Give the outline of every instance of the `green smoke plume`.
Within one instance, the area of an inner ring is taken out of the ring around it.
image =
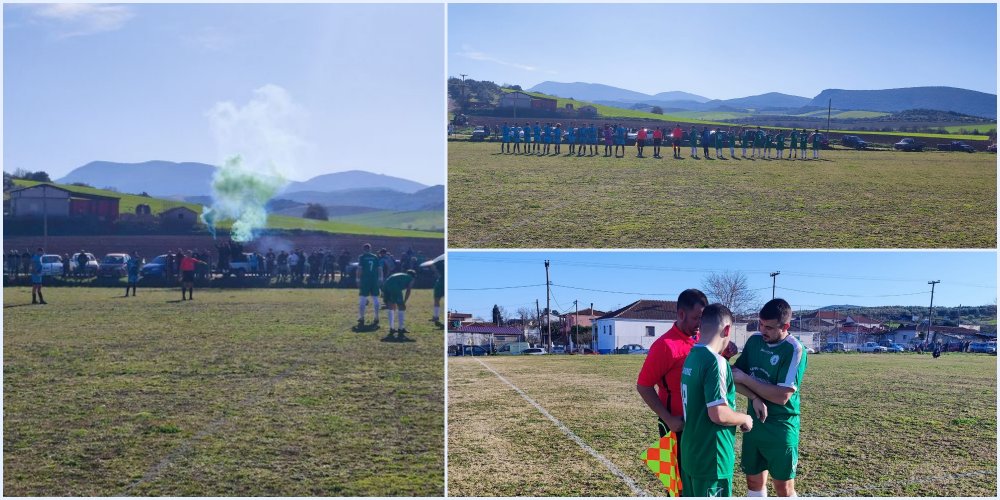
[[[228,220],[233,220],[231,232],[233,240],[244,242],[252,241],[258,231],[266,226],[267,218],[266,203],[281,190],[286,181],[272,165],[271,172],[262,173],[249,170],[242,166],[242,158],[238,155],[229,159],[216,172],[212,182],[213,198],[212,206],[204,208],[201,218],[215,238],[217,222]]]

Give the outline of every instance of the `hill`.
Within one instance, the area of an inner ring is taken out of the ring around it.
[[[632,103],[651,101],[678,101],[687,100],[697,102],[704,102],[710,99],[685,92],[675,91],[663,92],[653,95],[601,84],[580,82],[566,83],[546,81],[534,86],[527,90],[565,98],[572,98],[585,101],[616,101]]]
[[[211,193],[210,186],[216,167],[208,164],[192,162],[175,162],[154,160],[140,163],[123,163],[104,161],[94,161],[75,169],[65,176],[55,181],[63,184],[82,183],[101,188],[112,187],[120,192],[135,193],[145,192],[155,196],[167,196],[180,194],[189,195],[207,195]]]
[[[174,197],[209,196],[211,192],[211,183],[217,167],[208,164],[192,162],[174,162],[154,160],[140,163],[123,163],[103,161],[95,161],[75,169],[55,182],[66,184],[81,182],[99,188],[111,187],[120,192],[129,193],[145,193],[160,197]],[[328,191],[371,188],[383,188],[406,193],[413,193],[428,187],[410,180],[358,170],[351,170],[317,176],[302,182],[290,182],[284,191]]]
[[[442,233],[367,226],[334,220],[320,221],[273,214],[268,214],[267,229],[320,231],[337,234],[348,234],[382,236],[430,238],[442,238]],[[134,213],[136,206],[141,203],[150,205],[152,213],[155,215],[167,209],[179,206],[184,206],[200,213],[204,210],[202,205],[120,193],[112,191],[54,183],[50,183],[56,186],[77,193],[116,197],[120,199],[119,206],[119,213]],[[41,183],[33,181],[15,180],[17,186],[31,186]],[[227,221],[219,224],[219,229],[228,230],[232,223]],[[440,197],[440,201],[443,205],[443,192]]]
[[[304,182],[290,182],[284,192],[309,191],[338,191],[350,189],[371,188],[382,188],[407,193],[413,193],[429,187],[420,183],[383,174],[376,174],[359,170],[348,171],[326,174],[314,177]]]
[[[316,203],[326,206],[357,206],[375,208],[380,210],[409,211],[443,210],[444,198],[444,186],[437,185],[412,193],[405,193],[383,188],[370,188],[343,190],[330,192],[310,191],[286,192],[280,195],[282,199],[290,200],[300,203]]]
[[[912,109],[931,109],[945,111],[952,111],[968,115],[997,119],[997,95],[951,87],[913,87],[881,90],[856,90],[826,89],[815,97],[810,104],[816,106],[826,106],[830,98],[837,109],[897,112]]]

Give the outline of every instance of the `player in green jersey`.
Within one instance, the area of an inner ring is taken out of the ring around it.
[[[808,134],[806,130],[807,129],[803,129],[800,134],[800,148],[801,152],[800,155],[800,159],[806,160],[806,153]]]
[[[359,288],[359,307],[358,330],[364,329],[365,321],[365,315],[368,297],[372,297],[374,310],[373,328],[377,328],[379,323],[379,287],[383,279],[383,272],[379,257],[371,252],[371,245],[366,243],[363,247],[363,253],[359,258],[356,276]]]
[[[792,129],[790,136],[790,148],[788,158],[791,159],[795,156],[797,159],[797,150],[799,134],[796,129]]]
[[[800,401],[799,390],[807,364],[806,352],[798,340],[788,334],[792,313],[791,307],[784,299],[776,298],[765,304],[759,314],[759,332],[749,338],[733,369],[734,379],[759,395],[766,405],[767,413],[764,419],[754,419],[753,428],[743,439],[741,465],[747,479],[748,496],[766,496],[766,480],[770,471],[777,496],[796,496],[794,485],[798,456]]]
[[[441,300],[444,296],[445,270],[445,262],[443,259],[433,263],[436,279],[433,291],[434,302],[433,317],[435,325],[440,328],[443,328],[443,324],[440,320],[440,308]]]
[[[819,151],[821,147],[821,139],[822,137],[817,128],[812,135],[813,159],[819,159]]]
[[[404,326],[406,303],[410,295],[416,272],[412,269],[402,273],[397,273],[390,275],[382,286],[383,298],[387,306],[390,330],[386,340],[392,340],[405,341],[407,331]],[[391,338],[395,334],[399,334],[396,339]],[[394,329],[394,319],[396,328]]]
[[[782,159],[784,156],[785,139],[783,130],[779,130],[775,138],[776,147],[777,153],[777,159]]]
[[[754,424],[751,416],[736,411],[736,386],[729,363],[720,355],[730,342],[733,319],[732,313],[722,304],[711,304],[702,311],[699,341],[693,346],[684,363],[681,375],[681,392],[685,421],[680,446],[683,467],[681,480],[683,485],[682,496],[702,497],[731,496],[734,459],[735,428],[739,427],[744,432],[751,431]]]
[[[689,139],[691,150],[691,158],[698,158],[697,154],[698,138],[699,134],[695,126],[693,124],[689,132]]]

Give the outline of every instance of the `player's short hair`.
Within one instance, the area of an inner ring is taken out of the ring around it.
[[[371,250],[371,244],[367,243],[363,245],[363,248],[366,252]]]
[[[792,309],[788,302],[780,298],[776,298],[767,302],[760,310],[759,317],[762,320],[778,320],[781,325],[789,324],[792,316]]]
[[[706,306],[702,313],[700,331],[710,334],[720,331],[725,328],[725,326],[733,324],[733,316],[731,311],[725,306],[719,303],[714,303]]]
[[[677,302],[677,308],[687,311],[691,311],[697,305],[704,307],[708,306],[708,300],[705,294],[701,291],[697,289],[692,288],[683,291],[678,297]]]

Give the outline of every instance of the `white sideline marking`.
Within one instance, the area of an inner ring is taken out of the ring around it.
[[[612,462],[590,446],[546,410],[523,391],[501,375],[484,362],[478,358],[473,358],[478,361],[488,370],[513,389],[523,398],[557,426],[566,435],[587,452],[599,461],[611,472],[627,484],[635,496],[653,496],[638,486],[634,480],[627,475],[616,466]]]
[[[854,497],[854,493],[861,491],[876,491],[895,486],[905,486],[915,484],[937,482],[952,479],[957,479],[987,475],[996,474],[996,469],[988,469],[933,477],[910,479],[912,480],[888,482],[875,485],[849,488],[830,490],[808,496],[829,497],[845,495]]]

